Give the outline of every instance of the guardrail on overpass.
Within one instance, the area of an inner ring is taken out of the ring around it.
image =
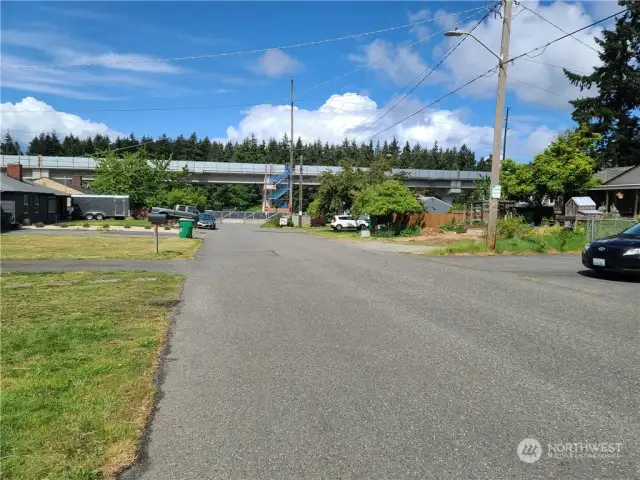
[[[265,164],[218,162],[194,161],[171,161],[169,166],[171,170],[177,171],[181,170],[186,166],[191,174],[216,174],[259,175],[275,175],[283,172],[285,165],[277,164]],[[23,167],[33,169],[76,171],[88,171],[97,169],[97,163],[95,159],[88,157],[19,156],[10,155],[0,155],[0,166],[4,168],[11,163],[21,163]],[[404,173],[413,180],[445,180],[474,181],[489,175],[489,172],[446,170],[407,169],[393,169],[393,173]],[[337,173],[341,171],[341,166],[326,166],[311,165],[303,167],[303,175],[313,177],[327,171]]]

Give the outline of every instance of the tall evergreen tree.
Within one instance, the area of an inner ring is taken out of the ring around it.
[[[4,139],[0,145],[0,153],[7,155],[22,155],[22,152],[18,142],[14,141],[9,132],[8,131],[5,135]]]
[[[599,167],[634,165],[640,163],[640,120],[637,113],[640,106],[640,2],[633,0],[619,0],[620,6],[628,8],[627,12],[617,19],[614,30],[604,30],[604,39],[595,38],[596,43],[602,48],[599,54],[602,65],[595,68],[590,75],[581,75],[565,70],[566,75],[572,83],[582,90],[594,87],[599,93],[595,96],[585,97],[570,101],[574,108],[573,117],[578,123],[588,126],[590,132],[601,134],[601,139],[596,147]]]

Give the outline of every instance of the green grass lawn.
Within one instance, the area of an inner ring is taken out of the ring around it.
[[[66,225],[76,227],[81,227],[88,223],[91,226],[101,226],[105,224],[112,226],[137,226],[142,227],[152,225],[145,219],[140,220],[136,219],[106,219],[101,221],[97,220],[75,220],[60,222],[55,225],[59,226]]]
[[[45,235],[31,236],[13,235],[3,236],[0,242],[0,257],[5,260],[41,260],[45,259],[58,260],[103,260],[126,259],[192,259],[201,244],[201,239],[159,238],[159,254],[155,253],[153,249],[153,238],[151,234],[147,237],[81,236],[59,235]]]
[[[153,380],[160,352],[164,346],[171,310],[179,299],[182,276],[140,272],[68,272],[41,274],[1,274],[0,279],[2,298],[2,394],[2,434],[0,467],[4,479],[86,479],[113,478],[121,468],[133,462],[143,429],[153,405],[154,387]],[[32,286],[12,288],[7,285],[32,282]],[[89,283],[96,280],[119,280],[119,283]],[[48,285],[52,282],[76,282],[69,285]],[[157,281],[135,281],[147,277]]]

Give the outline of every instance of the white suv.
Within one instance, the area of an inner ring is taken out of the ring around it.
[[[357,219],[351,216],[345,215],[337,215],[339,216],[334,216],[330,224],[333,230],[338,231],[345,229],[355,229],[364,230],[368,228],[368,219],[366,216],[362,216]]]

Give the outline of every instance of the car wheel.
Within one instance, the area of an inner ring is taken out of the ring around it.
[[[367,228],[367,226],[366,225],[362,225],[358,228],[361,230],[366,230]]]
[[[102,220],[104,219],[104,215],[102,213],[99,213],[95,214],[94,218],[97,220]]]
[[[343,229],[342,225],[336,225],[335,230],[337,231],[341,231]]]
[[[93,220],[94,217],[93,214],[89,213],[86,213],[84,216],[85,219],[88,220]]]

